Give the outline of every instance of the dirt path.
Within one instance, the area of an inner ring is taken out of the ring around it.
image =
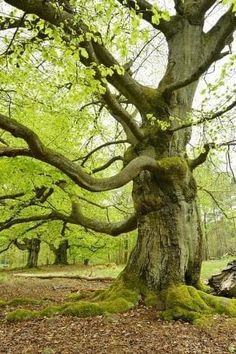
[[[202,329],[189,324],[179,322],[169,323],[158,320],[155,310],[142,307],[132,310],[127,313],[105,317],[82,318],[58,316],[54,317],[14,323],[7,322],[4,318],[4,314],[12,308],[1,309],[0,320],[0,354],[39,354],[116,354],[126,353],[135,354],[150,354],[154,353],[163,354],[196,354],[223,354],[236,353],[236,320],[218,317],[213,327]],[[78,289],[102,288],[110,283],[97,282],[96,284],[86,281],[55,279],[51,280],[33,279],[28,280],[18,279],[0,285],[0,299],[7,299],[19,297],[27,297],[37,299],[45,299],[51,303],[63,301],[70,292]]]

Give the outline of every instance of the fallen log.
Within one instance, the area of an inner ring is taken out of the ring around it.
[[[210,278],[208,280],[208,285],[213,288],[216,295],[218,295],[233,298],[231,297],[236,297],[236,260],[233,260],[227,264],[226,268],[225,268],[219,273],[214,275]]]
[[[93,277],[76,275],[72,275],[56,274],[41,274],[23,273],[14,273],[13,276],[18,277],[33,278],[44,279],[48,279],[59,278],[83,280],[92,281],[112,281],[116,279],[117,278],[111,277]]]

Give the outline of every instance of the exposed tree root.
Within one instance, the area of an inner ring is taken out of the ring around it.
[[[159,297],[160,301],[159,304],[159,308],[162,312],[161,313],[161,318],[167,320],[179,320],[179,319],[196,324],[206,323],[209,318],[213,315],[218,314],[225,314],[231,317],[236,317],[236,300],[219,297],[208,294],[193,287],[184,285],[180,285],[176,286],[173,286],[162,292]]]
[[[231,317],[236,317],[236,300],[210,295],[193,287],[184,285],[174,285],[163,291],[157,294],[150,290],[140,282],[134,284],[134,280],[130,283],[126,283],[120,276],[108,290],[84,291],[80,293],[69,297],[67,302],[62,305],[50,306],[38,311],[33,311],[18,309],[8,314],[6,318],[10,321],[24,320],[34,318],[50,317],[59,314],[73,316],[83,317],[125,312],[134,307],[142,300],[148,306],[155,306],[162,319],[167,320],[182,320],[197,324],[204,324],[210,320],[214,314],[225,314]]]

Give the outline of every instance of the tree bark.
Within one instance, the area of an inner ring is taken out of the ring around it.
[[[134,156],[146,155],[159,161],[162,166],[162,173],[157,177],[153,171],[143,171],[134,179],[133,190],[133,199],[138,219],[138,240],[123,273],[123,279],[131,272],[139,279],[143,280],[149,288],[158,291],[167,288],[173,284],[183,283],[187,285],[198,286],[203,255],[203,237],[200,224],[200,218],[196,201],[196,184],[186,154],[186,147],[191,135],[191,129],[180,130],[172,135],[166,131],[153,125],[147,121],[143,125],[143,129],[148,131],[148,139],[135,149],[130,148],[125,159],[126,163]],[[192,75],[197,69],[203,60],[204,52],[199,53],[202,47],[202,24],[192,25],[187,21],[180,19],[180,32],[176,27],[176,34],[168,39],[169,53],[167,70],[159,86],[160,90],[172,85],[172,82],[177,82]],[[166,90],[164,101],[158,103],[154,112],[155,117],[162,121],[170,122],[174,128],[187,117],[191,110],[193,99],[198,83],[198,78],[189,85],[173,92]],[[171,116],[178,117],[173,124],[170,119]]]
[[[70,246],[69,247],[69,243],[67,239],[66,239],[62,241],[61,241],[58,247],[56,249],[56,246],[53,250],[55,257],[55,259],[54,264],[57,265],[61,264],[62,265],[66,265],[68,264],[67,251]]]
[[[39,239],[36,238],[28,240],[28,249],[27,247],[28,253],[27,264],[27,268],[36,268],[38,265],[38,260],[40,249],[40,245],[41,241]]]
[[[191,173],[187,181],[179,180],[175,177],[171,176],[171,181],[167,182],[166,179],[158,184],[150,173],[146,172],[134,183],[134,188],[133,195],[136,207],[139,211],[138,216],[138,238],[136,246],[133,251],[124,272],[133,273],[140,279],[144,280],[148,287],[156,291],[166,288],[172,284],[181,283],[197,286],[199,282],[202,258],[202,234],[200,224],[199,215],[195,201],[196,191],[195,184]]]

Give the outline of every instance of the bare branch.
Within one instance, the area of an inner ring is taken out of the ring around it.
[[[111,93],[107,86],[106,91],[106,92],[103,96],[104,100],[107,104],[108,105],[108,109],[113,117],[122,125],[127,137],[127,139],[131,144],[136,145],[137,141],[141,141],[144,137],[143,133],[142,132],[133,118],[119,103],[115,97],[115,96],[111,94]]]
[[[230,105],[223,109],[215,113],[209,117],[205,117],[195,122],[187,123],[175,128],[169,130],[172,132],[174,132],[183,129],[193,126],[194,126],[205,123],[206,122],[211,121],[219,117],[233,109],[235,106],[236,108],[236,101],[233,101]]]
[[[112,145],[118,144],[122,144],[127,143],[127,140],[117,140],[115,141],[107,142],[97,147],[89,152],[86,156],[78,158],[72,161],[74,162],[79,160],[83,160],[82,164],[80,165],[83,166],[84,166],[87,160],[96,152],[105,147]]]
[[[94,174],[102,171],[106,169],[112,164],[116,161],[121,160],[119,161],[123,161],[123,157],[121,156],[115,156],[108,161],[108,162],[103,165],[92,170],[93,175]]]
[[[6,247],[4,249],[0,250],[0,254],[6,252],[8,249],[9,251],[9,249],[14,242],[14,240],[10,241]]]
[[[68,218],[67,216],[60,213],[56,212],[53,211],[52,213],[45,215],[37,215],[28,217],[24,217],[20,218],[12,219],[9,221],[0,223],[0,232],[4,230],[8,229],[15,225],[32,222],[38,221],[49,220],[68,220]]]
[[[112,94],[108,86],[103,84],[105,89],[105,93],[101,95],[103,100],[105,103],[109,112],[122,126],[127,137],[128,142],[134,145],[139,141],[143,139],[143,135],[141,131],[131,115],[124,109],[117,99],[115,95]],[[98,58],[98,54],[96,54],[95,50],[96,46],[95,43],[87,43],[86,48],[90,61],[94,63],[97,63],[97,67],[95,67],[96,74],[95,78],[102,82],[102,78],[98,66],[103,62]],[[109,66],[109,63],[106,64]]]
[[[26,14],[25,12],[19,22],[19,25],[17,26],[15,31],[11,39],[9,44],[8,44],[7,48],[3,54],[1,55],[5,55],[8,54],[13,43],[19,30],[19,29],[24,22],[25,16],[26,18]]]
[[[220,54],[221,50],[228,44],[232,42],[232,35],[236,27],[236,16],[231,7],[217,22],[208,33],[205,34],[205,40],[207,44],[208,50],[210,53],[210,57],[213,59],[212,62],[215,60],[216,56]]]
[[[50,221],[54,221],[52,220],[43,220],[39,222],[23,231],[20,235],[21,236],[23,236],[27,233],[38,228],[46,223]]]
[[[220,210],[224,216],[228,219],[235,219],[236,217],[229,217],[222,207],[219,202],[214,196],[212,192],[206,189],[199,186],[198,186],[200,190],[201,190],[208,194],[212,199]]]

